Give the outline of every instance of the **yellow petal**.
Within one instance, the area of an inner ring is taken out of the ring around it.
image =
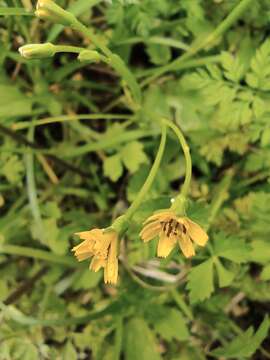
[[[75,252],[75,255],[78,261],[82,261],[93,256],[93,253],[91,252],[83,252],[85,253],[80,253],[76,254]]]
[[[111,231],[107,233],[103,233],[101,238],[97,241],[95,243],[93,251],[98,255],[100,254],[104,254],[108,249],[112,241],[117,238],[117,234],[115,231]]]
[[[165,210],[154,214],[147,219],[146,220],[144,223],[144,224],[148,224],[147,223],[155,220],[164,221],[168,220],[172,218],[174,218],[176,219],[175,213],[171,210]]]
[[[80,239],[86,240],[90,240],[93,241],[101,238],[103,234],[103,230],[101,229],[96,228],[88,231],[79,232],[74,234],[80,237]]]
[[[105,267],[106,263],[107,262],[103,259],[101,259],[94,257],[91,262],[89,268],[91,270],[95,272],[99,271],[102,267]]]
[[[189,235],[194,242],[200,246],[205,246],[205,245],[208,240],[208,236],[207,234],[199,225],[187,218],[186,217],[185,222],[188,224],[187,229]]]
[[[182,234],[178,241],[179,243],[179,245],[185,257],[189,258],[190,257],[194,256],[195,254],[194,248],[192,243],[188,235],[186,234]]]
[[[164,258],[168,256],[174,247],[176,243],[177,239],[176,236],[172,236],[168,237],[163,233],[162,233],[159,240],[158,244],[157,253],[158,257],[162,257]]]
[[[110,245],[108,257],[104,271],[104,282],[107,283],[115,284],[117,283],[118,273],[118,267],[117,248],[117,240],[118,239],[114,238]]]
[[[149,241],[158,235],[161,229],[161,225],[160,222],[154,222],[145,226],[140,233],[140,236],[144,242],[148,242]]]

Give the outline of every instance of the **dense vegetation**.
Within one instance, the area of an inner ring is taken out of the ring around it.
[[[117,360],[270,359],[269,329],[270,273],[270,44],[269,36],[270,0],[57,0],[39,0],[37,13],[35,0],[0,0],[0,248],[0,360],[72,359]],[[104,284],[102,271],[89,271],[89,260],[78,263],[70,250],[81,242],[74,234],[94,228],[107,228],[104,238],[113,231],[118,235],[118,280],[116,256],[113,277],[103,263],[91,265],[94,270],[104,266],[105,282],[117,284]],[[181,246],[158,248],[158,254],[167,258],[157,258],[158,237],[144,244],[146,233],[141,232],[147,218],[157,211],[168,208],[182,199],[180,209],[173,205],[180,222],[174,216],[167,225],[159,221],[169,238],[173,230],[181,231],[202,244],[196,248],[196,255],[180,241]],[[188,176],[189,146],[193,170],[190,184]],[[193,222],[197,223],[196,231],[201,231],[198,239],[191,237]]]

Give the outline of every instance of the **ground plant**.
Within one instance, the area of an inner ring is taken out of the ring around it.
[[[0,0],[0,360],[145,360],[270,359],[269,319],[270,293],[270,0]]]

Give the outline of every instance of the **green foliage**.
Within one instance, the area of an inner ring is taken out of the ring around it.
[[[270,81],[269,0],[232,0],[228,1],[196,0],[111,0],[60,0],[55,2],[76,16],[92,32],[92,36],[48,21],[37,21],[34,15],[34,2],[0,0],[0,309],[0,360],[92,359],[97,360],[149,360],[266,359],[270,358],[268,312],[270,297],[270,245],[269,241],[270,195]],[[144,221],[156,211],[168,208],[182,185],[185,173],[185,163],[181,148],[173,133],[168,130],[165,152],[155,180],[130,222],[129,227],[119,246],[119,281],[117,286],[104,285],[101,272],[88,271],[89,262],[77,263],[69,250],[79,242],[74,233],[95,228],[105,228],[135,200],[151,169],[160,142],[160,121],[163,117],[171,120],[182,129],[189,145],[193,164],[192,181],[186,215],[207,230],[210,239],[205,248],[195,245],[196,255],[190,259],[185,259],[177,245],[167,259],[156,259],[157,238],[144,245],[139,236]],[[18,48],[26,44],[42,42],[75,46],[102,53],[101,62],[87,64],[79,62],[75,53],[59,53],[52,59],[26,60],[19,55]],[[111,56],[104,55],[104,45],[113,52]]]

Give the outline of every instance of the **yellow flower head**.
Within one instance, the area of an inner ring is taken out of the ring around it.
[[[89,269],[96,272],[102,268],[104,268],[104,282],[109,283],[116,284],[118,275],[118,265],[117,250],[118,236],[117,232],[113,230],[105,231],[101,229],[96,228],[89,231],[85,231],[74,234],[78,235],[82,241],[79,245],[75,246],[72,250],[78,261],[82,261],[89,258],[92,258]]]
[[[144,242],[147,242],[159,235],[157,254],[160,257],[167,257],[175,246],[177,241],[185,257],[191,257],[195,255],[195,252],[193,242],[200,246],[205,246],[208,239],[208,236],[204,230],[197,224],[186,217],[178,217],[173,210],[169,209],[160,212],[151,216],[145,221],[144,226],[140,234],[141,237]]]

